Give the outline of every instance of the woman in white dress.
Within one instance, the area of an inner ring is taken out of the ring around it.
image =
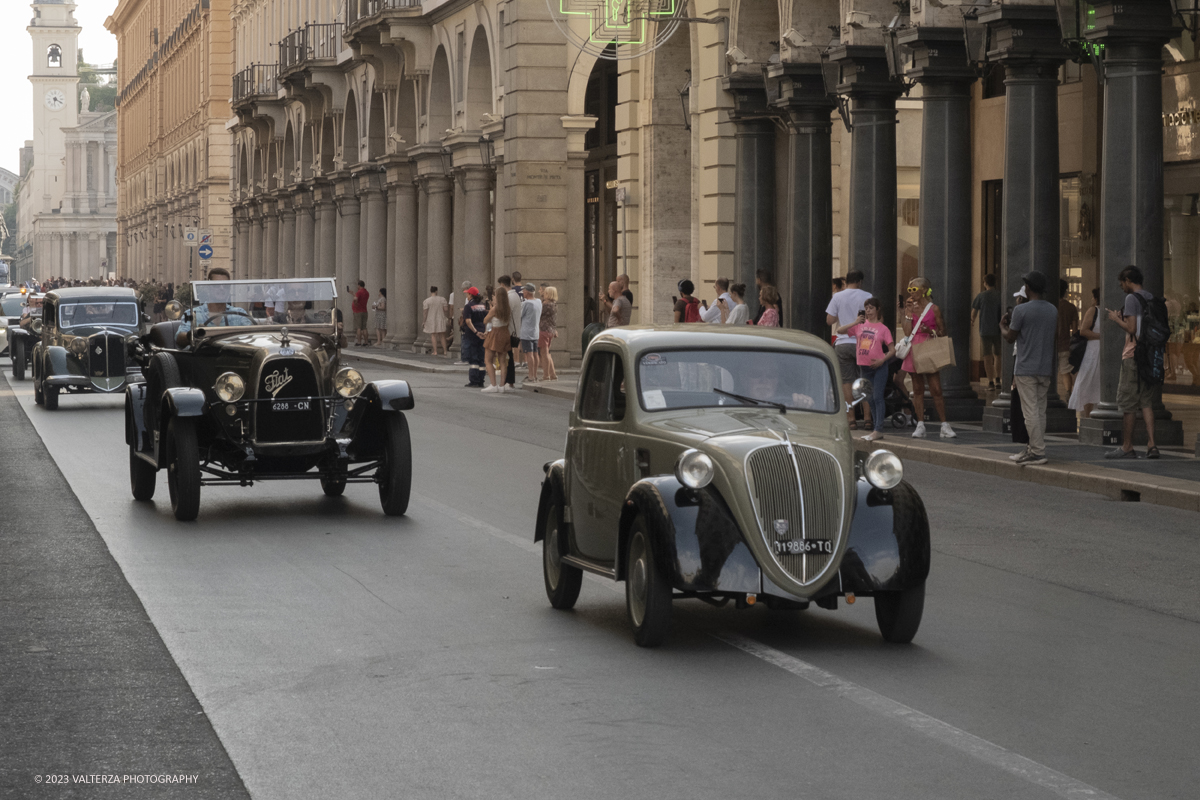
[[[1087,309],[1079,327],[1080,334],[1088,340],[1084,356],[1075,380],[1074,388],[1068,402],[1068,408],[1079,412],[1080,418],[1088,418],[1093,408],[1100,400],[1100,342],[1099,289],[1092,289],[1093,305]]]

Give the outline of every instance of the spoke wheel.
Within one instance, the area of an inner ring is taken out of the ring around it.
[[[882,592],[876,595],[874,599],[876,618],[882,637],[890,643],[906,644],[912,641],[919,627],[922,618],[925,595],[925,584],[923,583],[905,590],[894,592]]]
[[[12,374],[14,379],[18,381],[23,381],[25,376],[25,370],[26,362],[24,342],[19,336],[13,342],[10,348],[10,354],[12,366]]]
[[[628,616],[633,629],[635,642],[641,647],[656,647],[666,639],[670,628],[672,599],[670,586],[662,576],[654,558],[649,536],[643,517],[639,514],[633,522],[628,549],[626,575],[626,595]]]
[[[167,476],[172,509],[178,521],[193,521],[198,515],[200,498],[201,482],[198,447],[194,421],[186,418],[174,418],[167,426]]]
[[[137,455],[135,445],[130,444],[129,449],[129,464],[131,491],[135,500],[142,501],[151,501],[155,492],[157,471],[154,466]]]
[[[384,513],[389,516],[401,516],[405,514],[410,498],[412,462],[411,443],[407,421],[403,413],[397,412],[384,413],[385,433],[382,461],[378,469],[377,479],[381,504]]]
[[[562,563],[559,521],[562,511],[556,502],[548,510],[543,529],[543,569],[545,586],[548,598],[553,608],[561,610],[569,610],[575,605],[581,590],[583,572],[578,568]]]

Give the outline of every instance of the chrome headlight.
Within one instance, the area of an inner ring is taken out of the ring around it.
[[[223,401],[229,403],[235,403],[243,397],[245,389],[245,384],[242,378],[234,372],[227,372],[220,375],[216,380],[213,387],[215,394]]]
[[[171,321],[175,321],[181,319],[184,313],[184,306],[177,300],[172,300],[165,305],[163,313],[166,318]]]
[[[709,456],[695,449],[689,449],[681,455],[675,467],[676,478],[685,486],[691,489],[701,489],[710,484],[714,476],[714,465]]]
[[[88,341],[82,337],[75,337],[68,346],[69,350],[75,355],[80,356],[86,353],[88,346]]]
[[[364,377],[355,369],[346,367],[339,370],[334,379],[334,387],[338,394],[345,398],[357,397],[364,389],[366,384]]]
[[[890,490],[899,484],[903,478],[903,468],[901,460],[894,454],[889,451],[880,449],[873,452],[866,458],[863,469],[864,475],[872,486],[884,490]]]

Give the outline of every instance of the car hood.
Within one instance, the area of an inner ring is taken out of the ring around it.
[[[746,440],[747,445],[756,447],[772,441],[779,442],[784,436],[795,442],[803,441],[829,449],[840,442],[848,445],[848,429],[842,414],[824,414],[808,412],[791,412],[782,414],[774,410],[756,409],[739,407],[728,409],[709,409],[675,412],[649,423],[649,427],[670,438],[681,437],[722,447],[732,446],[735,441]]]

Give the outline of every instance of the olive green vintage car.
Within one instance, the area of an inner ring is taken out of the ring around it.
[[[585,570],[625,583],[628,614],[639,646],[659,645],[669,633],[672,600],[687,598],[745,607],[760,602],[773,609],[836,608],[839,598],[873,597],[879,630],[887,641],[906,643],[913,639],[922,616],[930,556],[928,519],[919,494],[904,481],[901,461],[886,449],[855,456],[833,348],[814,336],[790,330],[690,325],[612,328],[593,339],[586,352],[563,459],[546,464],[534,540],[543,542],[544,582],[552,607],[569,610],[576,603]],[[870,389],[862,379],[853,388],[858,403]]]

